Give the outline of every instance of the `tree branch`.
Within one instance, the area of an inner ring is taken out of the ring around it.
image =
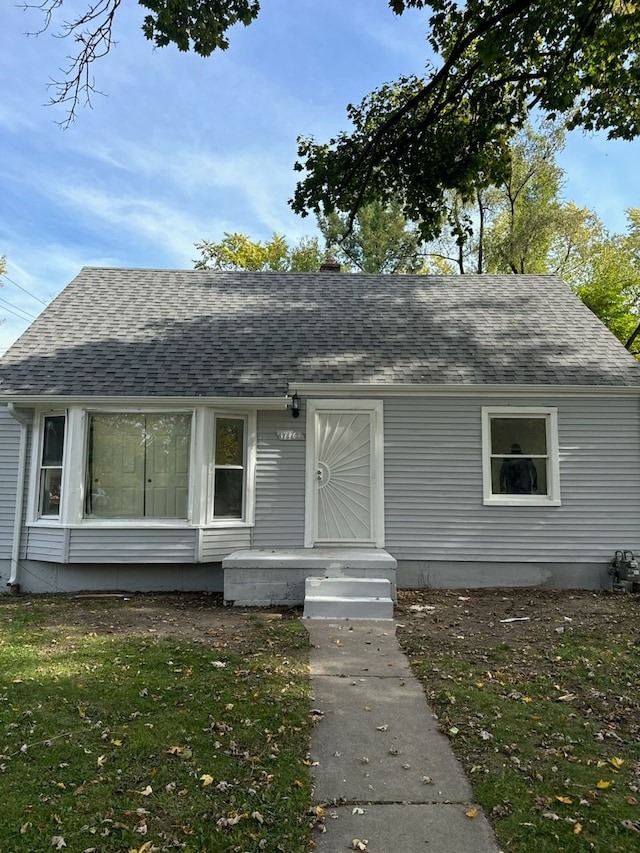
[[[98,0],[74,20],[63,22],[57,37],[62,38],[72,37],[79,49],[77,53],[68,57],[70,64],[63,72],[66,78],[62,81],[52,80],[48,86],[55,88],[56,94],[50,98],[50,104],[70,104],[66,119],[58,124],[66,128],[74,121],[78,107],[82,101],[85,106],[92,106],[91,99],[94,94],[103,94],[96,89],[94,82],[90,75],[90,66],[94,61],[107,55],[113,46],[113,25],[114,17],[122,0]],[[43,27],[34,34],[39,35],[51,27],[54,12],[62,6],[63,0],[44,0],[39,4],[24,3],[24,8],[38,9],[44,14]]]

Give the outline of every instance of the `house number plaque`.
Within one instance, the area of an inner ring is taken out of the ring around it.
[[[305,432],[300,430],[277,430],[276,433],[278,438],[283,441],[301,440],[305,440]]]

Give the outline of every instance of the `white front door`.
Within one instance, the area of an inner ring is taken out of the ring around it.
[[[309,401],[307,405],[307,471],[305,547],[352,545],[383,547],[384,543],[383,502],[383,441],[382,402],[361,400],[339,401]]]

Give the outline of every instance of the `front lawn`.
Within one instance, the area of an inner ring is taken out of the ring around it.
[[[640,835],[623,823],[640,819],[640,595],[530,590],[471,591],[401,593],[397,617],[404,627],[398,630],[400,640],[453,747],[468,773],[476,798],[493,821],[501,849],[510,853],[550,853],[595,850],[601,853],[640,850]]]
[[[231,614],[211,602],[213,621],[209,624],[206,604],[200,607],[198,626],[191,626],[186,608],[174,609],[170,599],[79,600],[60,598],[0,599],[0,851],[35,853],[60,849],[81,853],[176,851],[191,853],[264,850],[297,853],[308,850],[310,785],[306,759],[309,736],[309,701],[307,672],[307,635],[297,618],[269,618],[268,614]],[[152,616],[158,600],[162,603],[160,616]]]

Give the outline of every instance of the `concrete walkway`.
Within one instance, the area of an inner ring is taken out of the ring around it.
[[[364,849],[374,853],[499,853],[490,825],[473,800],[470,786],[445,737],[439,732],[422,690],[395,638],[395,622],[304,620],[311,639],[311,681],[314,710],[320,711],[312,736],[311,751],[315,801],[326,808],[326,832],[315,834],[318,853]],[[478,811],[476,818],[465,815],[475,807]],[[353,846],[358,839],[365,847]]]

